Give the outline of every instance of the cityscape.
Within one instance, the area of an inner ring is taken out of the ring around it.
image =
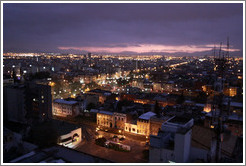
[[[106,3],[11,3],[5,2],[1,4],[3,12],[3,42],[1,78],[2,88],[2,155],[2,164],[8,163],[30,163],[43,164],[86,163],[143,163],[147,164],[158,163],[190,163],[198,165],[204,163],[244,163],[244,70],[243,39],[244,35],[243,22],[243,15],[244,3]]]

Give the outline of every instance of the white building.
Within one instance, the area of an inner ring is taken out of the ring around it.
[[[162,124],[162,126],[161,130],[158,134],[158,136],[151,135],[150,138],[150,145],[149,162],[166,163],[171,162],[184,163],[189,162],[197,158],[201,159],[206,160],[207,155],[207,151],[204,150],[191,147],[192,128],[193,124],[193,119],[191,119],[184,117],[172,117],[167,121]]]
[[[77,116],[79,113],[79,105],[77,101],[69,101],[62,99],[55,99],[53,102],[53,107],[52,114],[56,116],[66,117],[69,116]]]
[[[68,123],[63,121],[56,120],[52,120],[53,125],[54,125],[57,130],[59,136],[58,139],[57,144],[60,145],[67,147],[72,148],[76,147],[82,140],[82,129],[73,124]]]

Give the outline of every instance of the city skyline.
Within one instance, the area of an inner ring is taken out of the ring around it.
[[[144,163],[150,165],[154,163],[191,163],[199,165],[206,163],[245,163],[244,154],[245,135],[244,131],[245,93],[245,61],[244,57],[245,31],[244,17],[245,9],[245,3],[241,1],[233,2],[212,3],[198,2],[194,3],[138,2],[73,2],[58,3],[54,2],[50,3],[32,2],[20,3],[2,2],[3,25],[2,52],[1,100],[2,108],[2,164],[9,163],[55,163],[59,165],[63,163],[93,163],[101,165],[105,163]]]
[[[87,4],[83,3],[77,4],[27,4],[21,3],[19,4],[4,4],[3,9],[4,16],[3,25],[3,32],[4,52],[49,52],[72,53],[83,53],[90,52],[95,53],[126,54],[153,54],[176,55],[203,55],[210,54],[216,44],[217,50],[221,41],[226,48],[226,38],[230,37],[230,55],[242,56],[243,42],[243,4],[214,3],[210,4],[172,4],[168,3],[154,4],[133,3],[129,4]]]

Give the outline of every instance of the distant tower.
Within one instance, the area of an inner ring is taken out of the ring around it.
[[[136,70],[138,70],[138,59],[136,62]]]

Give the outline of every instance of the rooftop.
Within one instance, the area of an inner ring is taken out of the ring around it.
[[[55,99],[54,102],[57,103],[63,104],[72,105],[77,103],[77,101],[69,101],[62,99]]]
[[[111,91],[109,91],[98,89],[92,89],[94,90],[90,90],[89,92],[102,93],[110,93],[111,95]]]
[[[156,115],[156,114],[150,111],[146,113],[145,113],[140,116],[139,115],[139,119],[149,120],[152,116]]]
[[[181,124],[183,124],[181,125],[185,124],[191,120],[190,118],[185,117],[175,116],[175,117],[169,120],[168,122],[172,123]]]
[[[22,163],[98,163],[96,162],[102,163],[106,163],[111,162],[111,161],[101,158],[88,154],[71,149],[65,147],[59,146],[56,146],[38,151],[33,151],[17,158],[11,161],[11,163],[17,163],[15,162]]]
[[[105,111],[100,111],[99,113],[103,114],[112,115],[113,115],[113,112]]]
[[[62,135],[67,134],[76,129],[79,128],[79,127],[74,124],[73,124],[66,122],[58,120],[54,120],[53,118],[52,123],[53,124],[55,129],[57,130],[58,134]]]
[[[196,146],[195,147],[209,150],[211,147],[211,145],[212,137],[216,135],[214,131],[215,130],[209,129],[211,128],[206,128],[202,126],[200,126],[194,125],[192,129],[192,146]],[[233,154],[234,149],[236,145],[237,137],[233,135],[225,135],[224,133],[224,138],[221,147],[222,149],[221,153],[230,156]],[[205,133],[207,134],[204,134]]]

